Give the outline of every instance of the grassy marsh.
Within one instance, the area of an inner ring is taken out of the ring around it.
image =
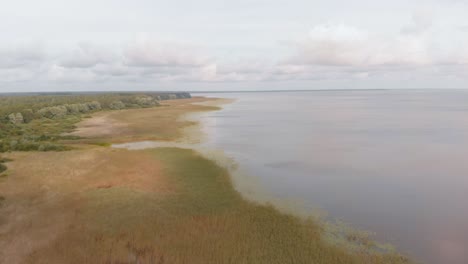
[[[323,240],[321,226],[311,220],[302,220],[291,215],[281,213],[272,206],[260,205],[246,201],[232,188],[228,172],[192,150],[175,148],[161,148],[153,150],[135,151],[136,155],[146,155],[159,161],[162,165],[160,173],[166,176],[167,185],[172,186],[168,192],[151,192],[127,186],[88,189],[80,194],[80,205],[74,218],[53,242],[36,250],[28,256],[24,263],[116,263],[331,263],[406,263],[406,259],[395,254],[385,255],[366,251],[354,252],[332,245]]]
[[[0,209],[0,258],[10,263],[241,263],[390,263],[397,264],[410,262],[405,258],[395,253],[383,254],[361,247],[355,250],[327,242],[322,224],[310,219],[302,219],[279,211],[272,206],[258,204],[245,200],[233,187],[228,171],[210,160],[189,149],[171,148],[132,151],[107,148],[108,142],[148,139],[178,139],[182,134],[182,129],[194,123],[180,119],[181,115],[193,111],[211,110],[216,108],[190,104],[203,99],[172,101],[168,107],[121,111],[108,117],[116,124],[125,124],[125,129],[111,129],[107,136],[91,135],[81,143],[95,143],[86,147],[64,152],[21,152],[7,153],[8,157],[14,159],[9,169],[11,176],[0,183],[0,193],[3,197]],[[98,112],[94,117],[104,115]],[[355,240],[361,237],[353,236]]]

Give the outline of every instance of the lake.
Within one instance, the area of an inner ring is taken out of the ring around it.
[[[298,201],[298,206],[304,210],[321,209],[327,212],[330,219],[340,219],[357,228],[375,232],[377,240],[395,245],[401,252],[406,253],[424,263],[468,264],[468,92],[456,90],[354,90],[350,91],[269,92],[203,94],[203,95],[237,99],[234,103],[226,105],[221,111],[205,113],[201,117],[203,130],[207,135],[204,145],[212,148],[223,149],[226,155],[233,158],[244,172],[258,183],[258,191],[266,192],[276,200]]]

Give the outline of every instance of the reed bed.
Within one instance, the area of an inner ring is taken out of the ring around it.
[[[227,171],[209,160],[202,157],[192,150],[175,148],[163,148],[145,151],[163,164],[162,173],[167,176],[173,189],[164,195],[126,187],[110,188],[96,188],[82,193],[83,206],[77,212],[73,223],[52,243],[36,251],[28,257],[27,262],[32,263],[224,263],[314,263],[318,264],[369,263],[409,263],[408,259],[395,253],[379,253],[371,250],[351,251],[345,248],[331,244],[325,240],[322,226],[313,219],[305,220],[279,211],[272,206],[258,204],[247,201],[233,188]]]

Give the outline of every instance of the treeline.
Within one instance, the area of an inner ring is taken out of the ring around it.
[[[74,124],[80,121],[83,114],[104,110],[116,110],[134,108],[141,108],[158,106],[160,101],[164,100],[188,98],[191,97],[189,93],[96,93],[92,94],[57,94],[23,95],[0,96],[0,152],[13,151],[28,151],[32,150],[49,151],[65,150],[68,148],[57,142],[62,139],[72,139],[74,138],[60,136],[65,132],[74,130]]]
[[[132,108],[150,107],[159,105],[159,101],[172,99],[189,98],[191,97],[189,93],[146,93],[142,94],[120,93],[104,93],[102,94],[95,94],[43,95],[21,96],[22,95],[8,96],[0,96],[0,122],[23,123],[28,123],[34,119],[47,118],[59,118],[69,114],[73,115],[83,113],[104,109],[113,110]]]

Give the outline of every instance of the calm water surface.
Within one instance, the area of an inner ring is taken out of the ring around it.
[[[340,219],[357,227],[375,232],[378,240],[389,242],[424,263],[468,264],[468,92],[454,91],[330,91],[271,93],[211,94],[211,96],[237,98],[236,102],[226,106],[222,111],[208,113],[202,116],[205,131],[208,135],[206,143],[210,147],[224,149],[227,155],[234,158],[248,174],[259,179],[259,184],[276,198],[302,201],[303,209],[320,208],[328,212],[331,218]]]

